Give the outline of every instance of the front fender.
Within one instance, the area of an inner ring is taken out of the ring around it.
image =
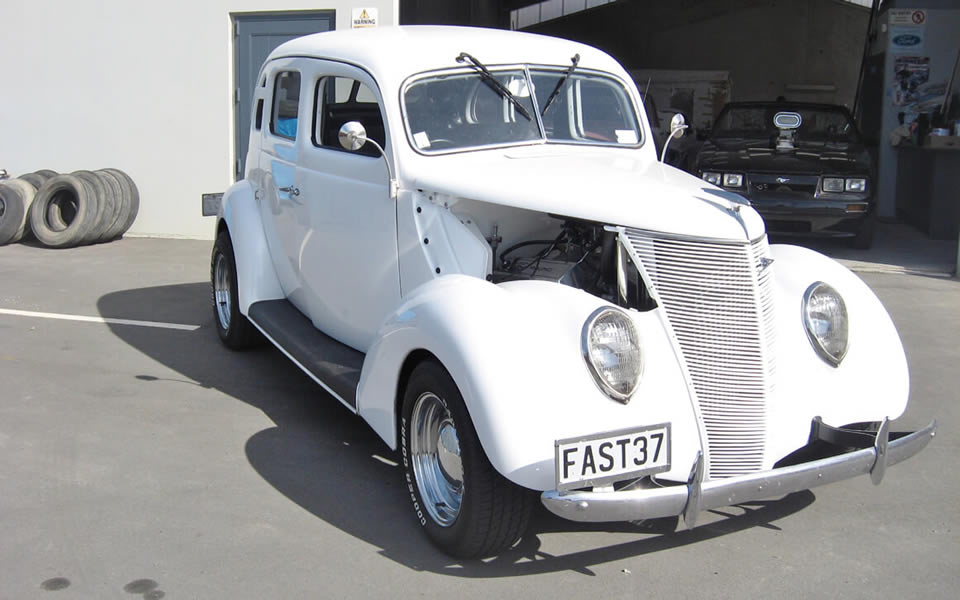
[[[900,339],[891,318],[871,289],[853,273],[832,259],[805,248],[786,245],[771,245],[775,271],[776,349],[776,369],[775,390],[768,409],[768,455],[774,461],[808,442],[811,420],[818,415],[827,423],[834,426],[896,418],[905,410],[909,392],[909,379],[906,359]],[[816,281],[823,281],[836,289],[844,299],[849,317],[849,342],[847,355],[838,367],[830,366],[815,353],[807,336],[802,319],[802,298],[807,288]]]
[[[282,299],[284,295],[272,263],[261,221],[253,187],[247,180],[242,180],[232,185],[224,194],[221,206],[222,214],[221,219],[226,223],[233,245],[237,270],[238,308],[242,314],[247,315],[250,305],[261,300]]]
[[[414,351],[427,350],[443,364],[458,385],[485,452],[495,469],[513,482],[532,489],[545,490],[555,488],[554,444],[558,440],[666,422],[671,422],[673,463],[680,478],[685,480],[700,444],[695,414],[683,377],[658,314],[630,311],[641,335],[646,366],[639,390],[626,406],[607,397],[592,378],[581,354],[581,331],[588,316],[606,302],[582,291],[550,282],[520,281],[497,285],[472,277],[453,275],[431,281],[416,289],[382,327],[365,360],[358,390],[358,411],[391,448],[397,448],[397,411],[398,378],[405,359]]]

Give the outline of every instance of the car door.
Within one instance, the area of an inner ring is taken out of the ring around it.
[[[261,115],[258,123],[261,134],[259,161],[259,168],[254,178],[258,205],[268,247],[281,287],[289,300],[303,312],[307,307],[299,281],[299,247],[309,228],[300,194],[295,184],[295,174],[302,138],[310,136],[309,117],[305,126],[301,114],[310,114],[310,109],[302,110],[303,98],[309,95],[302,93],[305,78],[302,70],[310,63],[304,59],[281,59],[269,62],[262,76],[267,115]]]
[[[341,63],[313,60],[309,82],[305,82],[312,101],[312,130],[310,135],[298,141],[300,150],[294,185],[299,189],[300,222],[308,227],[298,246],[299,288],[305,312],[318,328],[337,340],[365,352],[384,318],[398,305],[400,298],[395,201],[389,195],[389,174],[384,157],[370,142],[358,151],[347,151],[339,144],[338,131],[344,123],[358,120],[365,128],[368,135],[390,154],[391,146],[385,122],[381,95],[376,83],[365,71]]]

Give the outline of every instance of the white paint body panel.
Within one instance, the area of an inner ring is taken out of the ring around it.
[[[624,81],[638,106],[636,89],[620,66],[604,53],[573,42],[500,31],[413,28],[324,34],[293,40],[273,53],[278,64],[339,59],[346,74],[364,71],[381,102],[387,133],[387,158],[401,190],[395,200],[389,198],[385,162],[311,147],[305,118],[300,124],[293,184],[311,192],[304,209],[276,192],[280,186],[262,160],[271,160],[270,135],[264,134],[260,167],[225,195],[224,214],[237,250],[242,311],[254,300],[286,297],[310,316],[319,329],[366,354],[357,394],[357,411],[389,445],[396,448],[398,383],[406,360],[416,353],[429,353],[445,365],[460,389],[485,451],[494,467],[511,481],[532,489],[547,490],[555,487],[554,441],[661,423],[671,423],[673,467],[662,478],[684,482],[703,444],[703,426],[663,309],[630,313],[641,336],[645,367],[638,393],[627,405],[611,400],[597,387],[581,355],[581,332],[588,315],[607,302],[583,291],[550,282],[528,281],[494,284],[485,280],[493,268],[493,250],[487,242],[495,230],[507,245],[557,227],[555,215],[698,239],[750,242],[765,235],[761,218],[738,197],[657,162],[644,114],[637,115],[647,142],[637,148],[592,147],[541,143],[430,156],[417,153],[407,141],[399,100],[403,83],[418,72],[451,67],[458,52],[468,48],[488,64],[566,65],[574,52],[581,54],[581,68],[605,71]],[[768,402],[764,469],[806,443],[814,416],[833,426],[898,417],[907,405],[908,377],[903,349],[889,316],[867,286],[836,262],[810,251],[787,246],[773,246],[773,280],[777,325],[775,388]],[[850,314],[850,351],[839,368],[828,366],[812,349],[801,320],[802,293],[815,281],[824,281],[842,293]],[[325,193],[338,193],[343,180],[352,180],[363,193],[354,205],[324,206]],[[264,193],[258,207],[254,187]],[[312,100],[301,96],[301,110]],[[279,216],[290,210],[288,224]]]
[[[580,334],[587,317],[605,302],[584,292],[553,283],[528,281],[496,285],[471,277],[454,275],[434,280],[415,290],[385,325],[367,356],[359,388],[358,411],[391,446],[396,448],[396,426],[391,401],[397,381],[386,374],[397,372],[411,349],[425,349],[438,358],[457,382],[487,455],[496,469],[516,483],[542,491],[554,485],[554,441],[665,421],[673,424],[675,478],[685,479],[701,443],[689,395],[657,313],[631,313],[644,341],[645,376],[633,401],[625,405],[611,400],[600,390],[588,371],[580,351]]]
[[[233,185],[225,192],[221,206],[221,214],[218,218],[218,222],[225,221],[231,236],[238,270],[237,277],[239,309],[242,314],[246,315],[251,304],[261,300],[282,299],[284,295],[272,263],[255,197],[255,191],[248,181],[244,180]]]

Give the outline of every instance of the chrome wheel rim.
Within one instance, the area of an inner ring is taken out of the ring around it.
[[[229,329],[231,317],[231,307],[232,303],[231,292],[231,276],[226,256],[222,254],[218,254],[215,260],[214,267],[214,299],[217,315],[221,328],[225,330]]]
[[[418,398],[413,410],[411,444],[412,464],[420,496],[427,512],[439,526],[448,527],[454,523],[460,511],[463,495],[463,469],[459,441],[455,425],[449,412],[438,396],[431,392],[426,392]]]

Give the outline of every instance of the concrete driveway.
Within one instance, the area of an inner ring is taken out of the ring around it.
[[[273,348],[233,354],[218,343],[209,308],[209,242],[127,239],[112,244],[61,251],[21,245],[0,248],[0,598],[378,598],[415,597],[496,598],[585,597],[595,598],[894,597],[953,598],[960,587],[960,490],[955,465],[960,437],[960,282],[919,268],[860,273],[886,304],[899,328],[910,361],[912,404],[898,425],[910,429],[938,417],[941,431],[924,453],[890,470],[879,488],[862,478],[772,501],[750,503],[704,514],[696,530],[675,532],[663,523],[588,526],[567,522],[539,510],[526,539],[497,559],[458,563],[437,552],[424,538],[410,513],[395,456],[363,422],[347,412]],[[51,314],[93,318],[87,321],[51,318]]]

